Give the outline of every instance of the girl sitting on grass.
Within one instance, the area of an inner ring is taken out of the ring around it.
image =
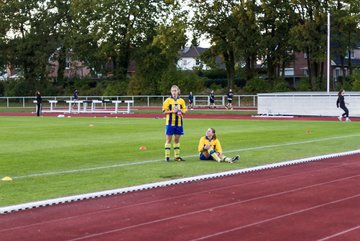
[[[206,135],[202,137],[201,138],[199,142],[198,149],[200,153],[200,160],[214,160],[218,162],[225,162],[232,163],[238,160],[239,156],[238,155],[232,158],[226,157],[226,156],[222,154],[222,148],[219,140],[216,136],[214,128],[210,128],[206,131]]]

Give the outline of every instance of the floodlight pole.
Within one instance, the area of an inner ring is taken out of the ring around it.
[[[327,92],[329,95],[330,89],[330,12],[328,12],[327,15]]]

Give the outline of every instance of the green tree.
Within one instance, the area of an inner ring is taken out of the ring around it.
[[[90,42],[97,44],[92,50],[96,51],[96,56],[105,60],[109,58],[112,62],[113,66],[113,74],[115,79],[125,80],[130,61],[135,55],[135,51],[142,48],[152,37],[155,33],[158,25],[166,21],[170,13],[173,9],[178,7],[176,3],[160,0],[131,0],[125,1],[121,0],[104,0],[94,1],[74,0],[72,4],[74,23],[76,30],[84,34],[89,37]],[[89,50],[87,44],[81,47],[82,37],[78,35],[77,40],[78,45],[74,50],[85,57]]]
[[[347,76],[347,72],[345,70],[345,62],[348,61],[349,75],[352,75],[353,69],[352,63],[351,50],[356,49],[356,42],[358,42],[360,38],[360,29],[358,25],[360,21],[360,5],[359,1],[350,0],[344,1],[337,0],[334,5],[331,9],[331,40],[333,44],[332,47],[332,52],[340,57],[342,76],[345,77]]]
[[[6,3],[3,1],[1,1],[0,4],[0,49],[2,50],[0,56],[0,69],[2,72],[4,66],[6,65],[6,43],[7,39],[6,36],[9,29],[9,24],[7,18],[6,20],[5,9]]]
[[[257,75],[257,61],[261,54],[261,30],[259,26],[258,18],[260,13],[260,9],[256,0],[246,1],[242,0],[239,4],[235,5],[234,12],[235,18],[237,22],[237,33],[235,38],[237,57],[238,61],[245,62],[245,77],[247,81],[253,78]]]
[[[232,88],[234,81],[235,74],[236,50],[236,37],[238,32],[237,29],[237,21],[234,15],[233,10],[238,1],[234,0],[215,0],[211,2],[199,0],[194,0],[189,3],[189,6],[194,10],[194,15],[191,21],[195,32],[201,35],[204,35],[210,39],[213,45],[210,50],[214,59],[217,55],[221,55],[225,63],[227,72],[228,84],[229,88]]]
[[[51,0],[45,2],[37,0],[17,0],[15,1],[5,1],[5,3],[0,5],[0,12],[2,17],[0,21],[1,30],[4,34],[3,41],[3,49],[1,57],[5,62],[15,67],[22,72],[29,85],[35,88],[40,85],[47,79],[48,67],[48,61],[49,57],[62,43],[61,29],[66,18],[67,12],[60,11],[61,6],[69,6],[69,1]],[[28,89],[29,93],[33,94],[33,89]]]
[[[161,89],[159,85],[163,75],[170,70],[175,68],[179,55],[179,51],[185,44],[187,40],[185,35],[186,29],[186,24],[182,18],[174,19],[172,23],[166,25],[164,24],[157,27],[156,34],[151,41],[147,45],[137,50],[137,53],[135,57],[136,63],[136,79],[137,85],[135,85],[141,94],[151,94],[160,93]],[[133,84],[131,88],[135,88]]]
[[[228,88],[233,88],[235,76],[235,66],[239,63],[244,63],[245,67],[245,79],[252,79],[256,74],[256,62],[259,55],[260,31],[257,20],[257,17],[259,9],[256,0],[251,1],[237,0],[217,0],[209,2],[207,1],[198,0],[190,2],[190,6],[194,9],[194,16],[192,19],[193,27],[195,31],[208,37],[211,41],[213,45],[210,50],[214,58],[220,55],[224,61],[226,67],[228,83]],[[207,53],[207,58],[210,56]]]
[[[261,12],[264,13],[259,16],[259,24],[262,34],[260,45],[260,48],[264,57],[265,65],[267,67],[268,77],[271,79],[279,78],[280,75],[284,76],[285,67],[294,60],[293,47],[289,42],[290,37],[289,34],[290,29],[297,23],[297,19],[293,10],[288,1],[270,0],[261,0]],[[279,73],[281,69],[283,73]]]
[[[291,5],[298,17],[298,24],[292,28],[290,32],[291,36],[291,42],[295,47],[295,51],[299,52],[303,52],[306,54],[308,69],[309,83],[313,90],[316,89],[316,80],[322,81],[324,77],[324,64],[326,57],[326,45],[327,27],[326,21],[327,17],[328,1],[302,0],[293,0]]]

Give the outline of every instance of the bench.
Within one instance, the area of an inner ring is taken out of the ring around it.
[[[108,113],[112,114],[121,113],[131,113],[131,106],[135,102],[132,100],[110,100],[107,99],[103,100],[69,100],[63,101],[68,104],[68,109],[55,109],[56,105],[60,101],[56,100],[47,100],[50,104],[50,110],[45,112],[51,112],[74,113]],[[126,104],[125,110],[120,110],[120,104]],[[107,108],[109,104],[114,106],[111,108]],[[102,107],[96,107],[101,103]],[[75,109],[73,109],[73,105],[77,105]],[[37,100],[34,100],[35,105]]]
[[[68,113],[71,113],[72,111],[72,107],[75,103],[77,106],[77,113],[80,113],[81,109],[81,104],[84,102],[81,100],[70,100],[65,102],[68,103],[69,107],[68,108]]]
[[[53,112],[54,110],[54,105],[57,106],[55,105],[59,102],[56,100],[48,100],[48,101],[50,104],[50,112]]]

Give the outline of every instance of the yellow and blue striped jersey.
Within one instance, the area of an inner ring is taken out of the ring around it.
[[[170,97],[164,101],[162,109],[163,113],[165,111],[170,111],[176,109],[180,110],[184,113],[186,113],[187,110],[185,102],[182,98],[173,99],[175,98]],[[175,126],[183,126],[183,116],[175,113],[169,113],[171,114],[166,114],[166,125]]]
[[[210,144],[213,150],[216,152],[222,153],[222,148],[220,142],[217,138],[209,140],[206,136],[202,136],[199,142],[198,149],[198,151],[201,152],[203,151],[203,148],[206,144]]]

